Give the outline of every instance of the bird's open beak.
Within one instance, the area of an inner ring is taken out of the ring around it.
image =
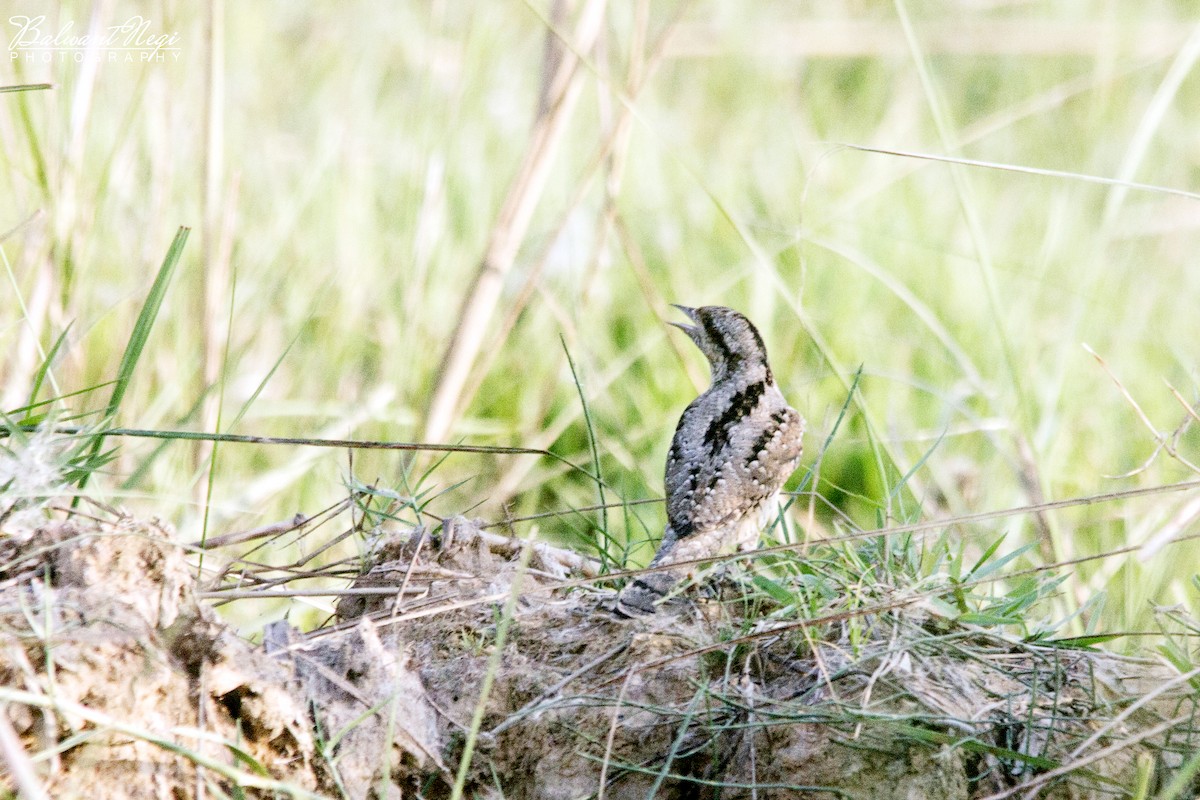
[[[671,322],[669,324],[674,326],[682,330],[695,340],[699,332],[699,328],[693,325],[689,325],[681,323]],[[692,322],[698,322],[696,313],[696,309],[676,304],[671,304],[676,308],[686,315]]]

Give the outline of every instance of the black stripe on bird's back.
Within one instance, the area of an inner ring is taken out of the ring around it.
[[[763,450],[789,416],[788,409],[779,409],[772,413],[770,417],[773,424],[765,428],[750,449],[749,459],[754,460],[758,458],[758,453]]]
[[[692,532],[693,526],[690,514],[686,513],[679,514],[671,507],[670,502],[672,498],[668,498],[668,522],[678,536],[686,536]],[[676,492],[681,494],[690,500],[695,491],[699,472],[699,466],[694,464],[689,466],[683,485],[677,488]],[[693,507],[687,502],[684,509],[689,510]]]
[[[670,527],[677,538],[683,538],[694,532],[694,521],[689,517],[684,517],[679,519],[668,519]]]
[[[773,424],[764,429],[758,438],[751,447],[749,458],[753,460],[757,459],[759,451],[762,451],[771,440],[779,429],[788,418],[789,414],[787,409],[781,409],[772,413],[770,417]]]
[[[711,454],[716,455],[728,444],[731,430],[739,421],[749,415],[757,405],[766,390],[767,385],[764,380],[750,385],[733,396],[724,412],[709,425],[703,440],[708,445]]]

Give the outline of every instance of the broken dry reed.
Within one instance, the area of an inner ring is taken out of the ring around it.
[[[635,65],[643,57],[638,45],[645,32],[639,29],[630,46],[630,69],[629,82],[623,94],[584,57],[583,61],[600,79],[603,86],[620,100],[620,109],[616,120],[588,158],[585,167],[577,179],[570,198],[562,207],[538,255],[527,270],[521,289],[508,305],[506,317],[499,326],[496,338],[507,342],[530,302],[540,290],[543,276],[556,244],[567,230],[569,223],[587,200],[593,184],[601,170],[609,168],[606,190],[619,180],[620,165],[623,161],[623,146],[629,144],[625,135],[629,130],[638,95],[645,82],[634,74]],[[474,396],[502,353],[493,347],[481,353],[473,378],[463,390],[464,396]],[[662,60],[665,43],[669,38],[676,20],[665,25],[648,58],[651,73]],[[647,293],[647,299],[655,308],[664,309],[668,301],[660,294]],[[608,216],[597,221],[596,236],[602,236]],[[559,315],[566,325],[570,324],[570,315]],[[600,256],[595,251],[591,256],[593,261]],[[570,327],[573,336],[579,332]],[[550,22],[546,20],[549,29],[554,29]],[[681,4],[680,14],[686,4]]]
[[[549,85],[547,108],[535,122],[524,158],[510,186],[491,233],[481,261],[456,317],[457,323],[441,361],[426,415],[425,438],[435,441],[443,439],[450,429],[464,399],[461,394],[469,372],[483,344],[487,329],[500,299],[504,280],[528,231],[535,207],[541,196],[559,145],[582,89],[582,76],[578,75],[579,53],[589,52],[603,25],[607,0],[589,0],[580,13],[573,41],[567,41]]]

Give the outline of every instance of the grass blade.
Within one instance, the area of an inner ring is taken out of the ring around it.
[[[98,455],[103,445],[105,435],[103,428],[111,423],[120,407],[154,325],[171,279],[186,243],[190,229],[186,227],[180,227],[175,236],[140,312],[120,363],[112,394],[107,405],[101,431],[94,436],[91,451],[92,456]],[[78,484],[80,490],[85,487],[91,472],[86,468]]]
[[[574,383],[579,396],[585,421],[592,458],[594,475],[598,490],[601,515],[601,531],[604,536],[608,536],[608,524],[607,503],[604,488],[603,476],[601,472],[597,439],[586,397],[579,379],[575,364],[566,343],[565,338],[560,337],[568,362]]]
[[[54,88],[54,85],[50,83],[39,83],[37,84],[21,84],[4,86],[0,86],[0,93],[18,92],[38,90],[46,90]]]
[[[69,323],[53,344],[49,352],[45,356],[35,375],[28,402],[28,408],[32,409],[38,405],[37,397],[48,374],[51,366],[65,341],[72,325]],[[22,422],[28,423],[36,421],[28,419]]]

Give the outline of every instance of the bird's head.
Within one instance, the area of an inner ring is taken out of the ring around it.
[[[697,308],[676,305],[694,324],[670,323],[684,331],[706,356],[710,364],[714,383],[726,376],[743,371],[763,371],[765,379],[769,382],[773,380],[764,343],[757,329],[744,315],[730,308],[719,306],[705,306]]]

